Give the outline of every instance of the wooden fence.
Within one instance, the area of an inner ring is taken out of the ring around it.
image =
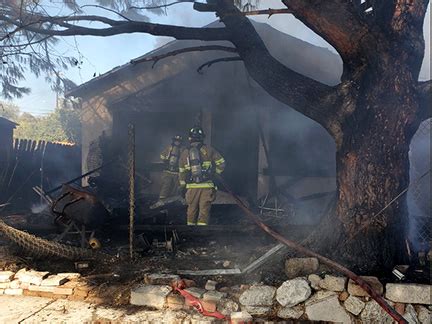
[[[35,186],[41,187],[46,191],[77,176],[81,173],[81,150],[79,146],[74,145],[22,139],[14,139],[13,144],[10,149],[10,153],[5,155],[8,157],[2,161],[0,167],[0,204],[6,203],[10,203],[9,209],[26,209],[39,201],[39,196],[31,189]]]

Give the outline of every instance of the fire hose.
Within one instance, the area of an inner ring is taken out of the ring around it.
[[[205,309],[200,300],[183,289],[186,287],[186,286],[183,280],[178,280],[180,281],[176,281],[173,285],[173,289],[178,292],[187,300],[189,304],[193,307],[200,313],[205,316],[212,317],[219,319],[227,319],[227,317],[220,313],[216,311],[217,312],[210,312],[206,310]]]
[[[349,269],[334,261],[296,243],[296,242],[289,240],[284,237],[279,233],[271,228],[261,221],[261,219],[250,209],[244,203],[230,188],[222,177],[218,175],[218,179],[226,190],[234,199],[237,205],[244,211],[247,216],[253,220],[255,224],[272,237],[278,241],[298,252],[305,255],[311,256],[316,258],[324,264],[342,273],[355,282],[369,294],[383,309],[386,312],[395,320],[399,323],[404,324],[408,324],[408,321],[401,316],[393,307],[364,280]]]

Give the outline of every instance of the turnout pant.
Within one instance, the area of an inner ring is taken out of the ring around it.
[[[179,177],[178,173],[167,171],[163,171],[163,172],[161,180],[161,187],[159,197],[159,199],[164,199],[170,197],[175,196],[179,194]]]
[[[186,194],[185,198],[188,206],[187,211],[187,221],[188,225],[208,225],[210,214],[211,205],[214,201],[216,197],[216,190],[213,188],[188,188]]]

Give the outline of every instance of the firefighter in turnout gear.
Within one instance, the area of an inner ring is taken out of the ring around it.
[[[165,170],[163,171],[161,188],[159,196],[159,201],[162,202],[167,198],[174,196],[179,195],[179,160],[181,152],[183,149],[183,139],[181,135],[177,135],[172,138],[172,144],[166,147],[163,151],[160,156],[161,160],[165,163]]]
[[[220,174],[224,171],[225,165],[225,159],[213,148],[204,144],[203,142],[205,135],[200,126],[191,128],[189,135],[190,146],[184,149],[180,157],[179,166],[179,174],[180,186],[187,189],[185,198],[188,206],[187,211],[187,225],[208,225],[210,214],[211,205],[216,197],[216,188],[213,181],[214,174]]]

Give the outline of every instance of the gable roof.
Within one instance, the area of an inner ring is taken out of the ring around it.
[[[262,38],[272,55],[282,63],[295,71],[329,85],[334,85],[338,83],[342,72],[342,62],[338,55],[334,54],[328,49],[316,46],[281,32],[275,29],[268,24],[253,22],[255,28]],[[99,93],[101,89],[108,89],[115,86],[122,80],[145,74],[147,79],[161,73],[161,69],[153,68],[153,62],[145,62],[136,64],[128,62],[86,82],[66,93],[66,96],[85,97],[91,97]],[[177,74],[184,70],[191,69],[195,70],[202,63],[197,63],[197,59],[210,57],[216,53],[220,58],[220,52],[212,51],[214,53],[204,52],[197,52],[180,54],[174,57],[169,57],[161,60],[156,67],[162,64],[169,66],[162,72],[167,74],[164,76],[158,75],[155,79],[166,78]],[[232,46],[229,42],[210,42],[175,40],[168,43],[163,46],[134,59],[132,61],[159,55],[180,48],[210,44],[220,44]],[[177,61],[180,56],[185,59],[183,66],[178,66]],[[220,27],[220,23],[215,22],[206,27]],[[241,68],[245,70],[243,66]]]

